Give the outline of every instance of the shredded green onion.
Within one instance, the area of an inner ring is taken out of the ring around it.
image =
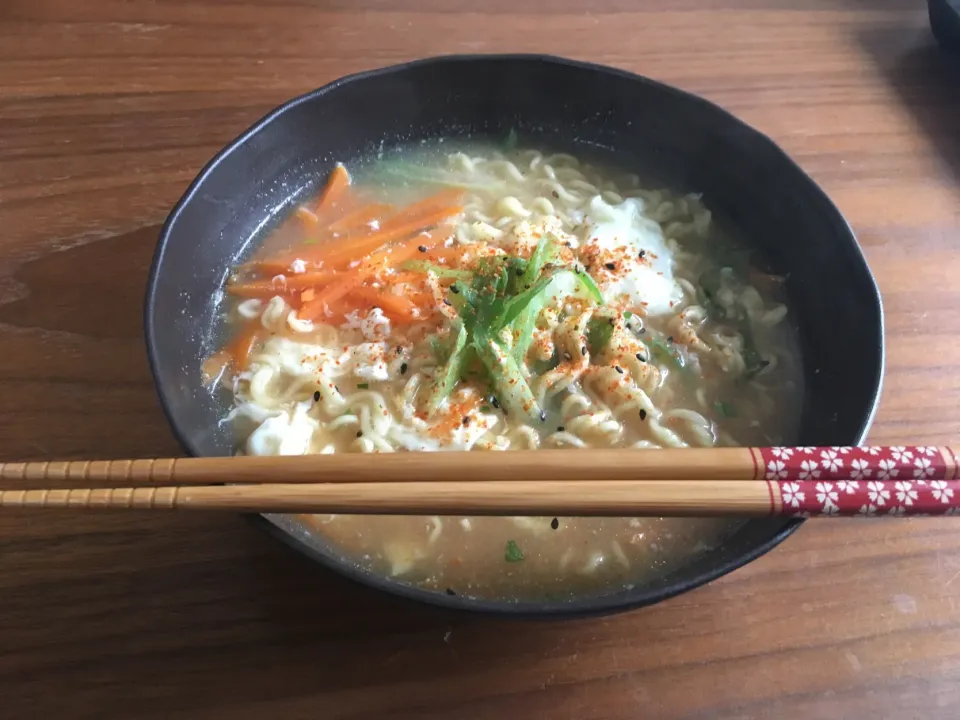
[[[443,278],[453,278],[470,282],[473,276],[472,272],[437,265],[423,260],[412,260],[404,263],[400,266],[402,269],[425,273],[429,272]]]

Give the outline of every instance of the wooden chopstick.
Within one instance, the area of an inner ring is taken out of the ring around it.
[[[892,479],[912,479],[918,459],[926,462],[924,479],[957,479],[958,465],[955,453],[949,447],[913,447],[903,448],[746,448],[666,449],[641,453],[631,449],[594,449],[493,452],[382,453],[371,455],[353,453],[278,457],[255,456],[88,461],[0,463],[0,481],[34,483],[95,484],[105,486],[296,483],[375,483],[455,480],[464,482],[530,480],[559,481],[700,479],[709,480],[786,479],[847,480],[855,470],[854,461],[866,466],[859,470],[866,480],[882,471]]]
[[[394,514],[769,516],[824,515],[828,516],[946,514],[960,513],[960,486],[956,456],[950,448],[918,447],[898,448],[733,448],[702,450],[576,450],[494,453],[413,453],[287,457],[260,457],[42,463],[11,463],[0,465],[0,479],[26,484],[23,488],[0,490],[0,507],[47,508],[55,507],[193,509],[262,512],[304,512]],[[108,484],[97,488],[34,488],[37,481]],[[153,487],[131,487],[123,484],[143,483]]]
[[[742,479],[754,476],[754,464],[749,447],[715,449],[667,450],[639,455],[635,450],[554,450],[472,453],[388,453],[369,455],[352,453],[279,457],[256,456],[95,461],[0,463],[0,480],[39,482],[97,483],[103,485],[182,485],[223,483],[240,484],[277,482],[290,483],[337,483],[402,482],[455,479],[465,481],[536,479],[556,481],[576,481],[600,477],[612,480],[624,480],[699,477],[722,479]]]

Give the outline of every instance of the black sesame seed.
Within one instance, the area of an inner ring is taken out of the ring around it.
[[[400,369],[400,374],[402,375],[406,373],[408,369],[408,364],[405,362],[401,364]]]
[[[546,420],[546,414],[545,412],[541,410],[539,415],[541,422],[545,422]]]
[[[397,354],[401,354],[402,352],[402,346],[400,346],[398,345],[396,349]]]
[[[462,424],[465,426],[469,424],[470,420],[469,416],[464,416],[462,419]]]
[[[356,434],[357,439],[358,438],[362,437],[363,433],[363,432],[358,430]]]
[[[637,352],[636,357],[640,362],[646,362],[646,359],[639,353],[638,354]]]
[[[519,267],[515,269],[515,273],[517,276],[521,276],[524,274],[524,270],[521,268]]]
[[[557,432],[563,432],[565,431],[565,427],[561,425],[557,427]]]
[[[500,404],[496,397],[492,396],[489,399],[491,405],[496,409],[500,409]]]
[[[618,365],[614,367],[619,374],[624,374],[624,370]]]
[[[450,301],[449,301],[446,299],[443,300],[444,305],[449,306],[451,305]]]
[[[639,252],[639,256],[641,259],[645,257],[646,251],[642,249]]]
[[[455,284],[450,286],[450,291],[455,294],[459,294],[460,290],[458,286]]]
[[[419,246],[418,247],[418,251],[426,254],[427,250],[426,246],[422,245],[421,245]]]
[[[674,344],[674,339],[672,336],[668,336],[666,339],[667,342],[672,344],[673,342]]]
[[[646,328],[642,327],[637,330],[638,335],[639,334],[643,334],[646,332]]]
[[[337,384],[336,386],[335,384],[334,389],[337,390],[335,391],[339,393],[341,392]]]
[[[321,393],[319,391],[315,391],[313,395],[314,400],[315,402],[319,402],[321,397]]]
[[[553,197],[558,199],[560,197],[558,192],[555,190],[551,193]]]
[[[450,596],[455,596],[456,592],[452,589],[450,588],[446,588],[445,593]]]
[[[586,346],[582,346],[581,349],[581,355],[584,356],[587,354],[587,348]]]
[[[646,410],[642,409],[639,411],[639,415],[641,420],[645,420],[647,416],[647,414]]]
[[[605,267],[610,270],[615,270],[616,268],[616,264],[612,262],[610,262],[605,264]]]
[[[554,517],[551,521],[550,525],[553,530],[557,530],[559,526],[559,522],[558,518]]]

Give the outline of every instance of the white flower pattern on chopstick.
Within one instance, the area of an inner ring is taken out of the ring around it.
[[[787,482],[783,484],[781,489],[782,491],[783,501],[785,505],[789,505],[793,507],[798,508],[805,499],[805,493],[800,490],[800,484]]]
[[[948,486],[947,482],[943,480],[933,480],[931,483],[931,493],[934,498],[944,504],[949,504],[954,495],[954,490]]]
[[[918,496],[917,490],[912,489],[912,483],[907,481],[897,481],[895,484],[896,497],[901,504],[911,506]]]
[[[921,483],[925,482],[926,478],[932,477],[934,473],[934,469],[931,465],[930,459],[926,457],[918,457],[914,460],[915,469],[913,473],[914,478],[917,478]]]
[[[879,468],[877,474],[877,478],[881,480],[896,478],[899,474],[899,470],[895,461],[891,459],[881,459],[879,462]]]
[[[890,492],[883,483],[871,481],[867,484],[868,491],[868,495],[870,502],[878,506],[883,506],[890,497]]]
[[[822,467],[829,472],[835,472],[841,468],[844,464],[842,459],[838,457],[838,452],[832,448],[821,452],[822,463]]]
[[[815,515],[836,515],[870,517],[880,515],[960,515],[960,481],[950,453],[934,446],[878,448],[835,447],[782,447],[760,448],[758,457],[754,455],[761,475],[778,486],[782,514],[796,517]]]
[[[816,479],[820,477],[821,473],[816,462],[812,460],[803,460],[800,465],[801,469],[797,479],[803,480]]]
[[[897,462],[910,462],[913,458],[913,452],[902,446],[894,446],[890,448],[893,459]]]
[[[773,460],[768,464],[767,469],[766,478],[771,480],[778,479],[786,479],[788,474],[785,463],[779,460]]]
[[[838,490],[847,494],[853,494],[859,487],[859,483],[854,480],[841,480],[837,482],[837,486]]]
[[[856,458],[851,461],[851,479],[856,480],[869,478],[872,474],[872,470],[869,466],[869,462],[864,459]]]
[[[838,494],[833,488],[833,484],[828,482],[818,482],[816,485],[816,495],[817,501],[823,505],[824,513],[831,507],[836,508],[836,503],[838,499]]]

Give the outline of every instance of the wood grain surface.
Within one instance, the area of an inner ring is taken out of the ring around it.
[[[0,5],[0,460],[169,456],[177,452],[151,387],[140,328],[142,292],[158,226],[193,176],[220,146],[282,100],[351,72],[432,54],[487,51],[545,51],[624,67],[705,95],[776,139],[831,195],[856,229],[883,292],[889,337],[885,393],[871,440],[878,444],[956,444],[960,422],[960,71],[949,66],[932,41],[921,0],[540,0],[276,0],[1,0]],[[524,623],[439,612],[358,588],[294,555],[232,515],[0,513],[0,718],[843,718],[954,718],[960,716],[960,522],[943,520],[810,523],[778,550],[715,583],[646,611],[586,621]]]

